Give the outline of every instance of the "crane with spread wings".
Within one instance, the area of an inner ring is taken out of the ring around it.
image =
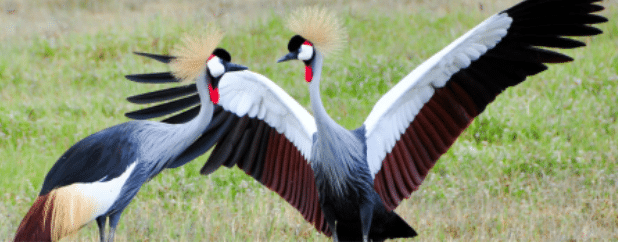
[[[514,6],[490,17],[420,65],[397,84],[378,101],[361,127],[353,130],[347,130],[335,122],[325,110],[319,93],[324,55],[341,43],[344,35],[340,23],[332,13],[319,9],[304,9],[293,13],[289,26],[296,34],[288,43],[289,54],[278,61],[298,59],[304,63],[314,117],[283,90],[267,78],[257,73],[246,71],[227,74],[220,83],[222,99],[213,116],[219,121],[211,123],[205,134],[178,159],[193,159],[217,144],[201,172],[207,175],[222,166],[231,167],[235,165],[278,194],[300,211],[306,220],[314,224],[316,229],[338,240],[367,240],[379,241],[390,238],[413,237],[417,233],[392,210],[421,185],[429,171],[463,131],[501,92],[547,69],[546,64],[571,62],[572,58],[544,47],[569,49],[585,46],[583,42],[571,39],[564,36],[593,36],[603,32],[591,25],[606,22],[606,18],[593,14],[604,9],[593,0],[526,0]],[[179,89],[167,89],[131,97],[129,101],[137,103],[154,103],[164,101],[173,101],[126,114],[129,118],[146,119],[167,115],[190,108],[165,120],[167,122],[183,122],[194,116],[199,106],[194,94],[194,87],[190,85]]]

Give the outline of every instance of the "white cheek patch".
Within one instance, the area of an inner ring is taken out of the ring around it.
[[[207,66],[210,71],[211,75],[216,78],[217,78],[224,74],[225,70],[225,69],[219,58],[215,56],[209,62],[208,60]]]
[[[298,55],[298,59],[303,61],[307,61],[310,60],[313,55],[313,47],[308,45],[303,44],[300,48],[300,52]]]

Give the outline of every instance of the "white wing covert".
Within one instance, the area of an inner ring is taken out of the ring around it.
[[[443,87],[453,74],[470,65],[472,61],[476,60],[489,49],[493,48],[506,34],[512,20],[507,14],[503,13],[491,17],[480,24],[423,63],[397,84],[378,101],[365,121],[367,145],[373,149],[368,149],[367,158],[371,173],[374,177],[381,167],[385,157],[392,149],[421,109],[429,100],[433,96],[435,89]]]
[[[278,86],[264,76],[254,72],[248,71],[241,71],[228,73],[223,77],[219,85],[220,94],[221,96],[219,105],[225,110],[233,113],[240,117],[247,115],[251,118],[256,118],[264,121],[280,133],[285,135],[301,152],[306,159],[309,160],[312,143],[312,136],[317,130],[313,117],[297,102]]]

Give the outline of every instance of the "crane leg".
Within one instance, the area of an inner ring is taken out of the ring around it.
[[[108,242],[113,242],[114,240],[115,231],[118,224],[123,210],[122,210],[109,215],[110,221],[110,232],[108,238]]]
[[[329,226],[331,226],[333,234],[332,237],[333,237],[333,241],[335,242],[339,242],[338,236],[337,233],[337,222],[336,220],[334,221],[332,227],[329,223]]]
[[[363,242],[367,242],[369,241],[369,237],[368,236],[370,231],[372,219],[374,211],[374,205],[371,201],[367,201],[360,204],[360,212],[361,226],[363,238]]]
[[[106,216],[99,216],[101,217],[97,217],[96,220],[99,230],[100,236],[100,240],[101,242],[105,242],[105,224],[107,219]]]
[[[334,242],[339,242],[337,234],[337,224],[336,220],[331,221],[327,220],[327,223],[332,233],[332,238]]]
[[[337,222],[333,215],[331,214],[335,214],[333,210],[330,206],[323,206],[322,204],[322,208],[324,216],[324,217],[332,233],[332,237],[334,242],[338,242],[337,229]]]

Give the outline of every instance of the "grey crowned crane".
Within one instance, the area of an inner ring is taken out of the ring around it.
[[[248,68],[230,62],[230,54],[226,51],[216,47],[222,36],[219,32],[212,31],[207,39],[185,39],[185,46],[177,49],[178,58],[168,58],[175,75],[167,72],[156,76],[171,79],[195,80],[201,108],[192,120],[183,124],[171,124],[149,121],[132,121],[113,126],[93,134],[76,143],[62,155],[47,174],[39,195],[19,226],[14,241],[57,241],[75,232],[95,219],[99,228],[101,242],[106,240],[105,230],[108,217],[110,231],[107,241],[114,241],[114,234],[122,213],[144,183],[151,179],[166,168],[173,168],[181,166],[189,161],[177,162],[176,158],[190,146],[203,132],[212,119],[214,104],[218,102],[218,84],[222,76],[227,72],[243,70]],[[152,75],[129,75],[129,79],[138,80],[152,78]],[[159,57],[155,55],[141,54],[151,57]]]
[[[314,118],[285,92],[265,77],[248,71],[227,74],[220,83],[222,99],[213,115],[226,122],[213,122],[209,128],[218,131],[193,143],[195,147],[180,159],[192,159],[217,144],[202,170],[202,174],[209,174],[223,165],[228,167],[237,166],[266,186],[279,194],[320,231],[338,240],[380,241],[390,238],[413,237],[417,233],[392,210],[420,186],[429,171],[463,131],[503,90],[547,69],[546,63],[564,63],[574,60],[568,56],[539,47],[570,49],[585,46],[582,42],[563,36],[590,36],[603,33],[590,25],[606,22],[606,18],[593,14],[605,8],[595,4],[599,0],[526,0],[487,19],[423,63],[397,84],[378,101],[362,126],[354,130],[347,130],[336,123],[323,108],[319,90],[324,53],[335,48],[342,38],[339,21],[329,12],[317,9],[302,10],[293,14],[290,28],[297,33],[288,44],[289,53],[278,61],[297,59],[304,62]],[[177,112],[198,102],[173,102],[126,114],[132,118],[150,118]],[[157,102],[186,96],[187,101],[195,91],[180,91],[168,89],[129,98],[133,102]],[[198,105],[167,120],[178,121],[193,116]]]

